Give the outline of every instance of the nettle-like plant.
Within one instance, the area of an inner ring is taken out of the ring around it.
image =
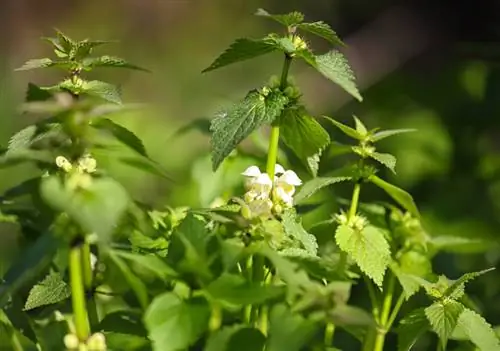
[[[97,154],[113,152],[112,138],[128,146],[135,155],[116,157],[127,164],[161,176],[166,173],[148,157],[140,138],[108,117],[130,107],[121,103],[118,89],[109,83],[85,80],[81,73],[99,67],[140,68],[112,56],[91,57],[93,49],[105,41],[74,41],[57,31],[57,38],[48,38],[58,58],[28,61],[21,69],[53,67],[65,69],[68,77],[53,87],[40,87],[30,84],[24,110],[50,116],[14,135],[0,160],[3,167],[32,161],[39,175],[5,192],[1,199],[2,221],[18,224],[26,250],[4,275],[0,291],[0,347],[16,350],[241,350],[256,351],[333,350],[335,330],[339,327],[359,341],[363,350],[382,351],[388,332],[398,333],[398,350],[410,350],[422,334],[431,331],[438,335],[437,348],[445,351],[448,340],[461,340],[482,350],[500,350],[500,344],[491,327],[465,298],[465,284],[489,270],[466,274],[454,281],[433,273],[431,260],[447,242],[441,238],[439,244],[423,230],[418,209],[409,193],[376,176],[379,166],[395,171],[396,157],[376,150],[377,141],[412,130],[370,130],[355,116],[353,128],[326,116],[321,119],[355,141],[352,145],[343,145],[346,164],[318,177],[321,155],[333,145],[328,131],[309,113],[302,102],[299,88],[288,78],[291,64],[301,60],[361,101],[351,69],[339,50],[316,56],[301,34],[317,35],[338,46],[345,45],[325,22],[306,22],[300,12],[274,16],[261,9],[256,14],[284,25],[284,35],[271,34],[261,39],[238,39],[204,71],[209,71],[272,52],[280,52],[284,61],[281,76],[271,78],[267,85],[250,91],[245,98],[211,120],[213,176],[221,192],[203,197],[211,207],[156,210],[136,200],[101,167]],[[302,215],[317,208],[307,201],[331,185],[350,181],[354,188],[351,201],[337,200],[346,209],[305,229]],[[265,169],[261,167],[261,158],[238,147],[247,137],[262,149],[261,127],[270,126]],[[380,187],[395,203],[360,203],[361,189],[370,186]],[[349,304],[351,286],[363,285],[372,310]],[[422,289],[430,302],[399,316],[403,304]],[[195,165],[195,172],[211,177],[202,163]],[[299,178],[300,167],[307,170],[311,179],[305,182]],[[283,168],[292,164],[298,159],[296,171]]]

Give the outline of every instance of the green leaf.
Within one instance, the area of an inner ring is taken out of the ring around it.
[[[304,229],[300,220],[293,209],[288,209],[283,213],[282,220],[283,225],[286,235],[293,238],[300,243],[302,249],[306,251],[308,255],[313,257],[317,256],[318,250],[318,245],[315,237]]]
[[[465,308],[458,319],[457,328],[462,333],[466,335],[470,341],[476,345],[481,351],[500,351],[500,341],[490,324],[481,316],[477,313],[469,309]]]
[[[299,314],[292,313],[289,307],[280,304],[273,307],[270,313],[270,325],[268,341],[266,347],[266,351],[297,351],[302,350],[305,345],[310,342],[316,332],[317,326],[314,322],[305,318]]]
[[[383,153],[373,152],[369,154],[370,157],[385,166],[395,174],[396,158],[396,157],[390,154],[386,153]]]
[[[197,341],[197,340],[207,328],[210,314],[210,309],[206,302],[202,300],[191,300],[183,301],[178,296],[173,293],[168,292],[158,296],[153,301],[145,313],[144,321],[149,333],[149,338],[153,341],[153,351],[177,351],[186,349]]]
[[[49,266],[61,243],[51,232],[46,232],[36,240],[34,244],[24,251],[22,256],[20,256],[14,261],[9,269],[2,279],[2,283],[0,286],[0,308],[3,308],[8,301],[10,296],[16,293],[16,291],[36,277],[39,273],[43,271]]]
[[[132,131],[118,124],[107,118],[98,118],[91,121],[91,126],[95,128],[109,133],[115,137],[119,141],[138,153],[143,156],[148,157],[146,150],[143,143],[141,139],[135,135]]]
[[[159,257],[153,254],[138,254],[127,251],[121,250],[114,250],[114,254],[131,262],[140,266],[145,269],[149,270],[162,280],[168,280],[177,276],[177,273],[169,266]]]
[[[280,92],[272,91],[266,97],[253,90],[244,100],[213,120],[211,124],[212,138],[212,162],[214,172],[219,167],[222,162],[240,142],[255,130],[265,123],[272,123],[281,113],[288,102],[288,98]]]
[[[417,130],[415,129],[395,129],[393,130],[386,130],[377,132],[369,136],[369,140],[373,142],[376,142],[391,136],[401,134],[403,133],[414,132]]]
[[[339,304],[334,307],[328,314],[331,319],[336,325],[343,326],[375,326],[373,318],[368,312],[359,307],[351,306],[344,304]]]
[[[443,296],[451,298],[455,300],[459,299],[464,295],[465,284],[474,279],[486,273],[493,271],[496,268],[492,268],[484,270],[475,272],[466,273],[452,283],[444,292]]]
[[[85,81],[79,90],[80,93],[84,93],[104,100],[113,103],[118,104],[122,103],[119,89],[114,85],[104,82],[96,80],[90,81]]]
[[[74,44],[69,54],[70,57],[78,61],[83,60],[89,56],[92,52],[94,48],[106,44],[113,43],[112,41],[92,40],[85,39]]]
[[[295,55],[295,56],[300,58],[302,59],[308,64],[314,67],[317,67],[317,64],[316,57],[312,51],[308,48],[307,47],[303,49],[297,49],[296,47],[294,51],[292,51]]]
[[[398,351],[410,351],[415,344],[418,338],[431,328],[425,314],[424,308],[413,310],[413,311],[409,313],[401,320],[399,325],[397,329],[398,337]]]
[[[357,133],[358,133],[364,137],[366,137],[366,136],[368,133],[367,129],[360,119],[355,116],[353,116],[353,118],[355,122],[355,126]]]
[[[262,351],[265,343],[265,336],[257,329],[241,325],[234,325],[232,326],[225,327],[210,335],[208,340],[204,349],[204,351],[232,351],[236,350],[241,351]]]
[[[303,184],[298,192],[294,197],[294,203],[297,204],[310,197],[323,188],[333,184],[352,179],[353,170],[351,166],[347,167],[344,167],[337,170],[331,176],[327,177],[318,177],[314,178],[307,182]]]
[[[389,245],[383,233],[378,228],[368,225],[361,231],[356,230],[346,225],[340,225],[337,229],[335,235],[335,239],[341,250],[349,254],[364,273],[369,277],[380,287],[382,286],[384,275],[387,268],[390,262],[391,256]]]
[[[42,101],[46,101],[52,98],[52,94],[49,92],[32,83],[28,83],[28,89],[27,89],[25,101],[27,102]]]
[[[207,68],[202,71],[204,73],[235,63],[248,60],[275,51],[277,48],[276,43],[268,38],[257,39],[242,38],[237,40],[227,49]]]
[[[391,184],[383,180],[375,175],[369,176],[369,181],[370,181],[383,190],[405,209],[418,219],[420,216],[419,212],[415,203],[411,195],[402,189]]]
[[[247,305],[258,305],[275,298],[284,295],[285,291],[285,286],[261,285],[261,282],[253,283],[249,283],[241,276],[236,274],[224,273],[206,287],[207,293],[214,299],[215,299],[224,306],[230,308],[238,308]]]
[[[66,212],[82,229],[86,233],[94,233],[98,235],[101,240],[107,239],[112,232],[124,213],[128,205],[129,199],[126,190],[118,183],[112,179],[106,178],[92,179],[86,188],[79,188],[72,190],[67,185],[62,183],[60,178],[56,176],[50,176],[43,179],[41,183],[41,194],[44,201],[56,211]]]
[[[316,56],[316,66],[312,66],[315,68],[324,76],[339,86],[359,101],[363,100],[356,86],[354,73],[349,65],[347,60],[341,52],[334,50],[322,55]]]
[[[42,68],[46,68],[54,66],[57,64],[57,61],[53,61],[52,59],[48,58],[44,58],[40,59],[33,59],[29,60],[20,67],[14,70],[17,71],[22,71],[35,69]]]
[[[326,130],[313,118],[307,115],[304,107],[289,108],[284,111],[281,121],[281,126],[280,131],[284,142],[310,170],[313,175],[317,174],[319,164],[314,160],[318,159],[322,152],[330,142],[330,137]]]
[[[51,272],[42,281],[34,286],[30,291],[23,310],[31,310],[43,306],[57,303],[62,301],[69,297],[71,293],[69,286],[62,278],[62,277],[59,273]]]
[[[437,333],[444,348],[444,346],[456,327],[460,316],[464,309],[463,305],[455,301],[449,301],[437,302],[434,303],[425,309],[425,314],[433,330]]]
[[[296,11],[285,14],[275,15],[269,13],[265,10],[261,8],[259,8],[255,14],[255,15],[269,18],[285,26],[293,26],[297,25],[302,22],[303,22],[305,16],[301,13]]]
[[[97,329],[106,332],[110,331],[115,332],[122,334],[127,334],[147,337],[147,332],[142,322],[142,316],[139,311],[127,310],[119,310],[111,313],[107,314],[99,324]]]
[[[320,37],[325,39],[334,45],[345,46],[345,45],[338,36],[328,24],[322,21],[316,21],[318,22],[306,23],[301,23],[297,25],[297,28],[304,31]]]
[[[358,140],[362,140],[364,139],[364,135],[360,133],[355,129],[354,129],[327,116],[323,116],[325,119],[329,121],[346,135]]]
[[[428,243],[432,250],[437,252],[442,251],[452,253],[458,253],[462,254],[469,253],[482,253],[490,250],[494,246],[498,245],[494,240],[486,238],[470,237],[463,237],[448,235],[432,236]]]
[[[123,276],[123,277],[135,294],[139,303],[144,310],[149,305],[149,297],[147,288],[144,282],[132,272],[128,265],[118,256],[114,250],[107,250],[106,253],[109,258],[119,270]]]
[[[98,67],[123,68],[124,68],[149,72],[148,70],[132,64],[123,59],[118,57],[110,56],[105,55],[105,56],[96,57],[88,58],[84,59],[82,63],[85,69],[90,69]]]
[[[164,178],[168,180],[172,180],[171,176],[167,174],[163,167],[156,162],[149,158],[141,157],[132,157],[124,156],[117,159],[124,164],[147,173]]]
[[[404,291],[406,299],[408,299],[415,294],[419,290],[421,286],[420,282],[414,279],[413,277],[425,278],[432,273],[432,267],[430,259],[425,255],[416,251],[409,251],[402,254],[399,258],[399,263],[394,262],[389,266],[398,279]]]

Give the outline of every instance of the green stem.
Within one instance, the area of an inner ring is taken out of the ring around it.
[[[399,312],[401,307],[404,302],[405,298],[404,293],[401,293],[392,311],[388,321],[387,324],[387,330],[390,330]]]
[[[265,304],[261,306],[259,320],[259,328],[263,334],[263,335],[267,336],[268,330],[268,324],[269,306]],[[264,285],[270,285],[272,281],[273,277],[272,272],[271,274],[270,270],[266,269],[266,271],[264,281]]]
[[[279,127],[279,123],[272,126],[269,143],[267,162],[266,169],[267,173],[271,179],[274,179],[275,169],[277,158],[279,142],[279,136],[280,132]],[[282,70],[280,84],[280,90],[284,90],[286,88],[290,66],[293,58],[285,53],[285,58]]]
[[[388,330],[387,328],[389,319],[389,316],[391,312],[392,301],[393,297],[395,284],[395,280],[393,275],[389,273],[387,288],[385,292],[379,322],[377,328],[377,333],[374,346],[373,351],[383,351],[385,341],[385,337]]]
[[[83,278],[82,259],[82,251],[83,241],[74,242],[70,249],[69,256],[69,262],[70,280],[72,300],[72,304],[75,324],[76,334],[80,341],[84,341],[89,337],[90,331],[86,306],[86,302]]]
[[[356,182],[354,187],[351,204],[348,215],[348,222],[351,222],[355,217],[357,210],[359,201],[359,197],[361,188],[361,184]]]
[[[88,315],[91,329],[99,324],[99,320],[98,315],[97,308],[93,291],[93,274],[91,262],[91,254],[90,245],[86,240],[82,247],[82,262],[83,278],[84,286],[87,298],[88,308]]]
[[[372,313],[376,322],[380,321],[379,320],[379,307],[377,295],[371,281],[365,276],[363,276],[366,284],[372,306]]]
[[[332,346],[334,335],[335,329],[335,325],[332,323],[327,323],[326,328],[325,326],[324,343],[325,348],[328,348]]]

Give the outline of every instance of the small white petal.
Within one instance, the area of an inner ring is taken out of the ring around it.
[[[270,178],[266,173],[262,173],[255,179],[254,184],[256,184],[264,186],[272,186],[272,182]]]
[[[91,252],[90,258],[90,262],[92,271],[94,271],[96,267],[98,260],[96,256],[92,253]]]
[[[257,166],[250,166],[242,173],[241,174],[248,177],[257,177],[262,174]]]
[[[280,182],[282,182],[286,183],[290,185],[298,186],[302,184],[302,182],[295,172],[291,170],[287,170],[279,179]]]
[[[276,164],[275,167],[275,174],[281,174],[285,173],[285,169],[280,164]]]
[[[293,199],[292,197],[293,193],[291,194],[281,187],[276,187],[273,191],[273,193],[274,199],[287,205],[290,206],[293,204]]]

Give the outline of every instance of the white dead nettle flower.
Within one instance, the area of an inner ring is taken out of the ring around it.
[[[97,165],[96,161],[91,155],[87,154],[83,156],[78,160],[78,170],[83,173],[83,172],[88,173],[92,173],[96,171],[96,167]]]
[[[56,165],[64,171],[67,172],[71,171],[72,167],[72,165],[68,159],[66,157],[62,156],[57,156],[55,161]]]
[[[107,348],[106,342],[105,335],[99,332],[97,332],[90,336],[90,337],[87,342],[87,346],[89,350],[101,351],[105,351]]]
[[[74,334],[66,334],[63,339],[65,347],[69,350],[77,350],[80,344],[78,337]]]
[[[295,187],[302,185],[302,182],[295,172],[291,170],[287,170],[280,176],[275,179],[273,191],[273,199],[278,202],[291,207],[293,204],[293,196],[295,192]]]

